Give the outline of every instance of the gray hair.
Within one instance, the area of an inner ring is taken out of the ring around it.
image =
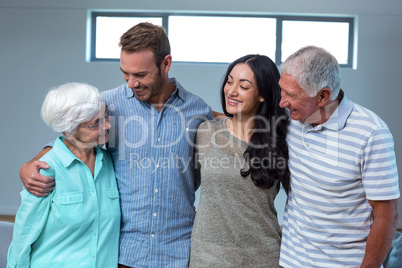
[[[41,116],[45,123],[55,131],[58,132],[68,132],[74,134],[79,124],[89,121],[98,113],[103,102],[98,90],[98,89],[90,85],[82,83],[67,83],[50,90],[47,94],[41,109]]]
[[[324,88],[329,88],[331,92],[331,101],[336,99],[340,91],[341,77],[340,68],[336,58],[324,49],[314,46],[307,46],[300,49],[296,52],[288,57],[285,62],[282,63],[281,67],[283,72],[294,77],[302,89],[311,97],[316,96],[318,92]]]

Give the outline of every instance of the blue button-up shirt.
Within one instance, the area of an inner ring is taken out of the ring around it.
[[[62,267],[90,268],[101,267],[110,268],[117,267],[120,219],[119,196],[111,158],[109,153],[95,146],[96,154],[94,177],[88,167],[71,152],[63,142],[63,138],[59,137],[55,142],[53,149],[40,159],[51,165],[49,170],[41,170],[41,174],[54,177],[56,184],[55,189],[46,197],[37,197],[31,194],[25,189],[21,192],[22,202],[16,216],[13,235],[13,239],[8,252],[8,268],[15,267],[29,267],[33,268],[54,267]]]
[[[198,125],[202,122],[213,118],[211,108],[199,97],[187,91],[174,78],[170,81],[178,86],[160,112],[150,103],[138,101],[129,87],[125,84],[117,88],[102,93],[103,97],[111,112],[111,125],[108,148],[113,158],[118,186],[121,198],[122,222],[120,237],[120,248],[119,263],[132,267],[187,267],[189,259],[190,240],[194,216],[193,206],[195,198],[193,151],[194,138]]]

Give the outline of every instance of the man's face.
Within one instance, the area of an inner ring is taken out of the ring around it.
[[[121,51],[120,62],[120,68],[123,73],[123,78],[127,83],[128,87],[132,89],[136,98],[140,101],[149,101],[154,104],[163,91],[162,87],[164,82],[164,79],[155,63],[154,55],[152,51],[148,49],[142,49],[134,52]]]
[[[281,100],[279,104],[281,108],[288,108],[291,119],[309,123],[315,123],[320,120],[319,114],[318,97],[311,97],[301,88],[296,80],[290,75],[282,73],[279,83],[281,89]]]

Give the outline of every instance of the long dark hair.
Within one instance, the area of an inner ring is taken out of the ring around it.
[[[245,63],[250,67],[254,74],[259,94],[264,100],[260,105],[254,119],[254,128],[256,131],[251,135],[249,145],[243,155],[249,165],[248,169],[242,169],[240,174],[244,177],[250,175],[253,182],[256,186],[265,189],[271,188],[277,179],[281,182],[286,192],[289,192],[289,178],[290,174],[288,168],[288,147],[286,142],[287,128],[289,121],[288,117],[284,109],[279,106],[281,95],[281,90],[278,83],[280,78],[279,72],[275,64],[269,57],[256,54],[250,54],[242,57],[231,63],[228,68],[221,87],[221,100],[222,108],[226,116],[230,117],[234,116],[227,112],[224,88],[227,82],[229,74],[236,65],[240,63]]]

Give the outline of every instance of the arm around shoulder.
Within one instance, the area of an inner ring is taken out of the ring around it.
[[[20,177],[27,191],[39,197],[47,196],[49,192],[54,189],[54,177],[47,177],[39,173],[39,169],[48,169],[49,165],[45,162],[38,160],[53,148],[49,147],[45,147],[40,153],[27,163],[23,164],[20,170]]]

